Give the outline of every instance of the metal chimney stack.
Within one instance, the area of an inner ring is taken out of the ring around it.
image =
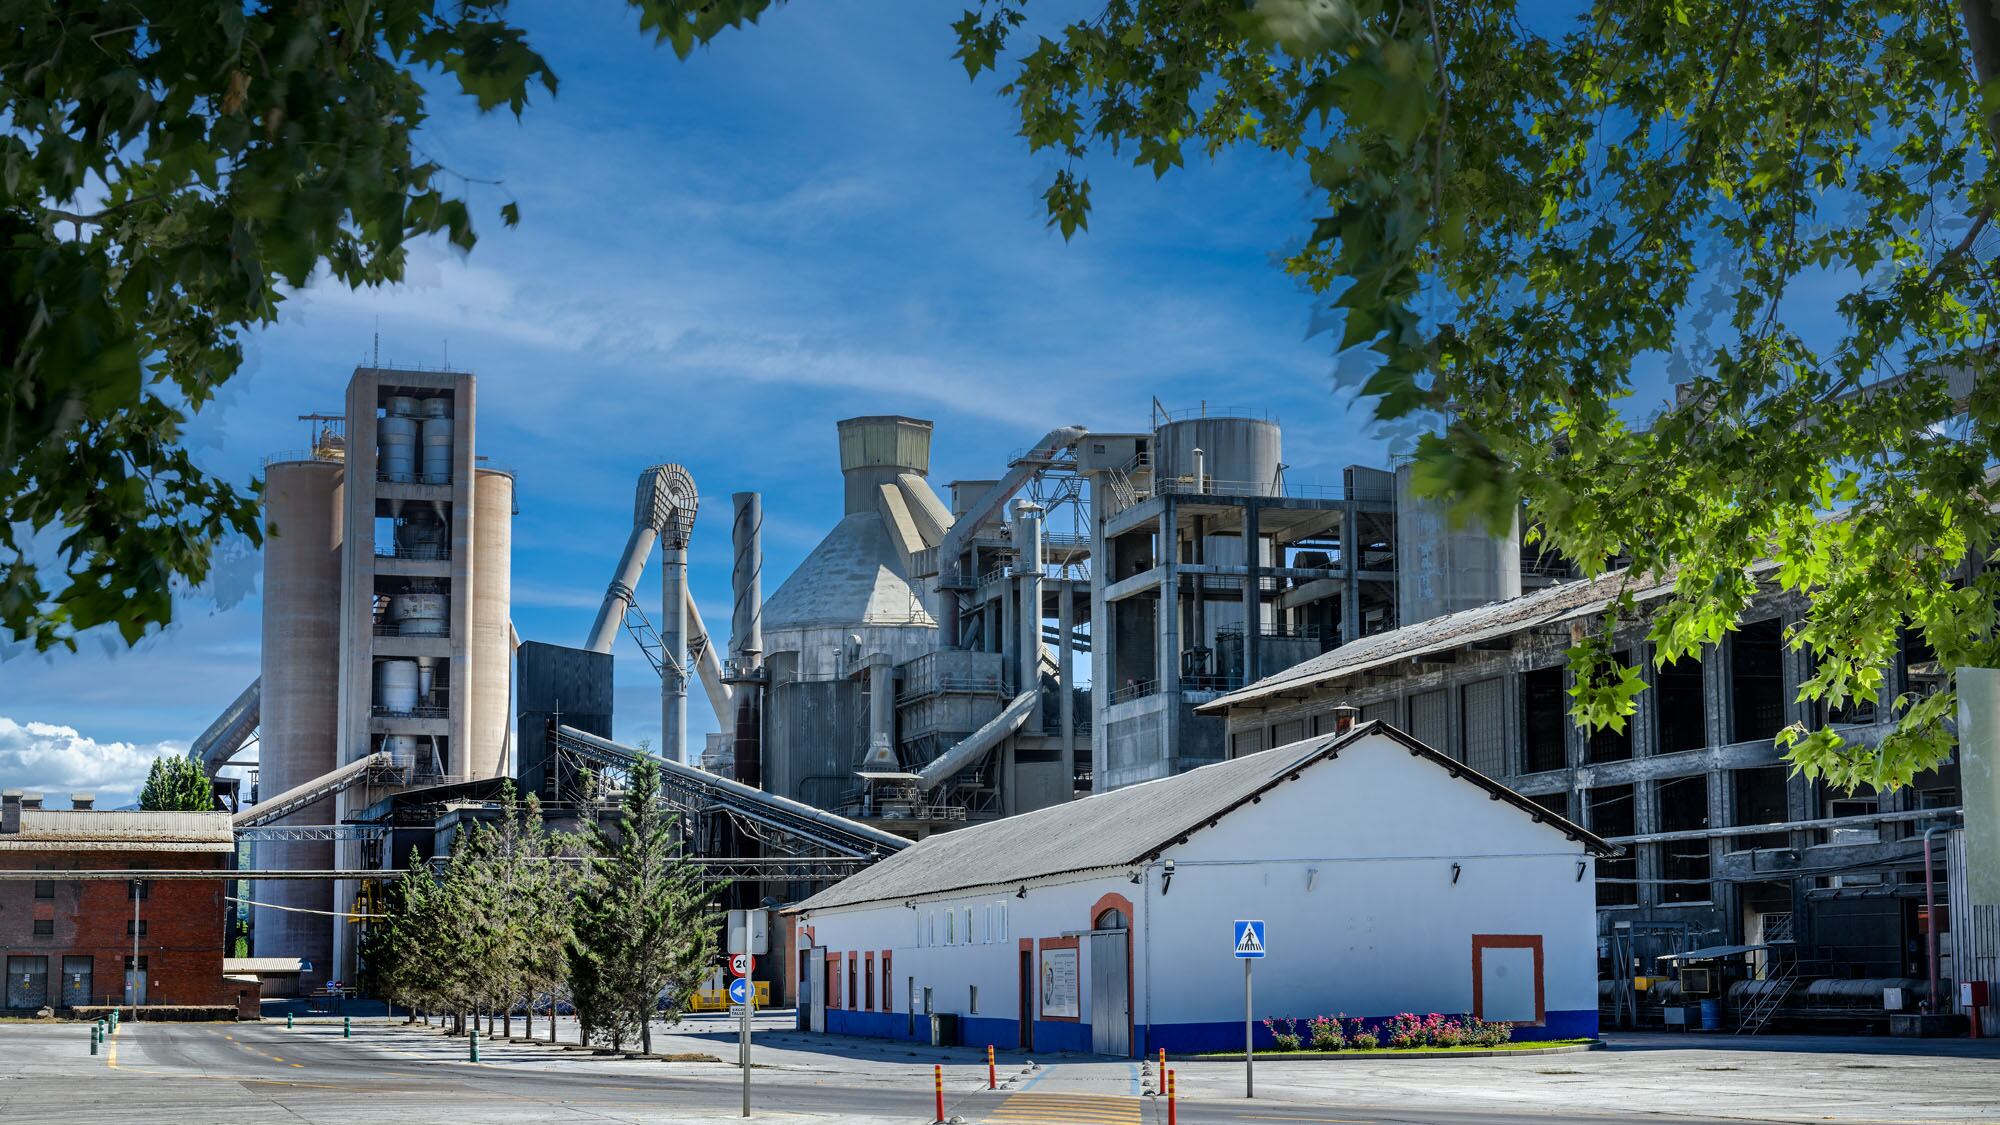
[[[732,586],[733,604],[728,676],[735,689],[736,714],[733,754],[735,781],[761,787],[763,780],[761,734],[761,689],[765,679],[762,667],[761,525],[762,521],[761,493],[739,492],[732,494],[733,514],[732,536],[733,554]]]

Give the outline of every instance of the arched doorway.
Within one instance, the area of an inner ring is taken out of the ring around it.
[[[1115,896],[1107,896],[1093,907],[1090,943],[1090,1015],[1092,1048],[1095,1053],[1122,1056],[1131,1055],[1130,958],[1130,904]]]

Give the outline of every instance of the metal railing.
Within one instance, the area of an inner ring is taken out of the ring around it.
[[[1156,694],[1161,690],[1160,682],[1156,679],[1132,682],[1112,692],[1111,703],[1116,704],[1133,700]]]
[[[371,714],[381,717],[410,718],[445,718],[449,716],[449,701],[435,700],[427,703],[420,703],[408,709],[395,709],[386,704],[376,703],[371,706]]]
[[[390,544],[386,549],[378,544],[375,553],[375,557],[411,561],[450,561],[452,556],[449,545],[435,546],[405,546]]]
[[[1189,476],[1166,478],[1155,476],[1153,491],[1158,494],[1263,497],[1282,497],[1300,499],[1340,500],[1345,498],[1344,489],[1339,485],[1297,484],[1286,481],[1235,481],[1206,476],[1199,482]]]
[[[433,633],[408,633],[402,632],[399,626],[377,620],[374,625],[373,634],[380,637],[404,637],[414,639],[449,639],[450,634],[449,630]]]

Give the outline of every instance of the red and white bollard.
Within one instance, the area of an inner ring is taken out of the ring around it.
[[[1177,1125],[1177,1115],[1175,1073],[1169,1069],[1166,1073],[1166,1085],[1168,1109],[1167,1114],[1167,1125]]]
[[[944,1125],[945,1120],[944,1111],[944,1095],[941,1064],[934,1064],[934,1080],[936,1113],[933,1125]]]

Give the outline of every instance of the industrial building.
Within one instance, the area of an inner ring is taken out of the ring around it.
[[[1253,1004],[1257,1018],[1345,1014],[1379,1020],[1403,1011],[1465,1013],[1515,1024],[1518,1038],[1592,1037],[1598,1028],[1591,867],[1609,849],[1589,833],[1389,726],[1373,723],[924,840],[787,911],[810,1030],[903,1039],[928,1039],[934,1014],[951,1016],[964,1043],[1122,1055],[1225,1050],[1243,1045],[1244,969],[1234,954],[1232,921],[1261,919],[1267,955],[1256,963]]]
[[[150,1004],[216,1009],[224,1018],[234,1018],[239,992],[255,993],[257,985],[224,980],[224,875],[234,846],[229,817],[225,813],[116,811],[95,809],[90,794],[75,794],[68,809],[44,808],[41,795],[11,790],[0,796],[0,871],[48,871],[48,878],[0,878],[0,953],[7,977],[0,1007],[13,1016],[31,1015],[44,1007],[60,1010],[109,1005]],[[119,877],[62,877],[61,872],[127,872],[148,868],[216,871],[217,878],[134,881]]]
[[[1885,1028],[1884,989],[1912,1009],[1928,997],[1932,980],[1953,981],[1949,938],[1941,938],[1933,962],[1928,889],[1940,931],[1949,931],[1942,839],[1932,851],[1937,876],[1925,882],[1926,828],[1956,825],[1962,813],[1958,757],[1894,792],[1843,793],[1791,773],[1773,739],[1787,724],[1838,725],[1846,738],[1868,744],[1893,727],[1889,708],[1859,705],[1839,710],[1797,700],[1798,684],[1811,673],[1811,653],[1786,646],[1786,631],[1804,612],[1803,602],[1767,587],[1726,642],[1663,668],[1654,667],[1645,618],[1624,622],[1615,638],[1619,659],[1638,662],[1648,687],[1625,730],[1582,731],[1568,717],[1572,629],[1591,628],[1627,575],[1616,572],[1441,616],[1363,639],[1264,677],[1203,706],[1227,720],[1231,755],[1243,757],[1329,728],[1340,705],[1357,706],[1363,718],[1390,722],[1623,849],[1597,864],[1598,958],[1604,973],[1606,1015],[1627,1022],[1656,1022],[1683,997],[1659,958],[1738,946],[1717,987],[1754,1031],[1774,1020],[1796,1026]],[[1920,637],[1910,635],[1888,673],[1884,698],[1935,691],[1944,675]],[[1668,585],[1644,585],[1637,596],[1643,608],[1669,593]]]

